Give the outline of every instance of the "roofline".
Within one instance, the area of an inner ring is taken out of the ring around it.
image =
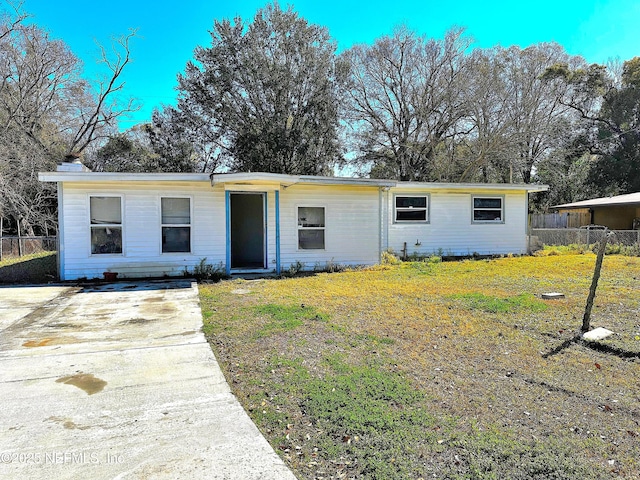
[[[602,197],[552,206],[551,208],[574,209],[594,207],[621,206],[634,206],[632,205],[640,206],[640,192],[619,195],[608,197]]]
[[[378,179],[347,177],[336,177],[301,175],[294,175],[270,173],[258,172],[244,172],[240,173],[233,173],[211,174],[211,181],[212,185],[229,183],[253,183],[258,182],[283,184],[289,186],[296,184],[337,185],[367,186],[378,187],[393,187],[398,183],[394,180]]]
[[[551,206],[550,208],[557,209],[578,209],[598,207],[606,207],[629,206],[640,206],[640,201],[632,201],[630,202],[623,202],[601,203],[584,203],[576,202],[571,204],[567,204]],[[588,200],[584,202],[589,202]]]
[[[41,172],[37,175],[39,180],[45,182],[75,182],[79,183],[122,182],[156,182],[161,181],[174,182],[211,182],[211,185],[231,183],[240,184],[244,183],[249,184],[276,184],[290,186],[295,184],[318,185],[337,185],[416,189],[449,190],[480,190],[540,192],[549,190],[549,185],[520,184],[456,183],[432,182],[406,182],[383,179],[344,177],[333,177],[302,175],[293,175],[257,172],[212,174],[198,173],[133,173],[111,172]]]
[[[440,190],[481,190],[526,191],[530,193],[549,191],[549,185],[543,184],[518,184],[496,183],[457,183],[435,182],[397,182],[397,188],[423,188],[427,187],[431,189]]]
[[[209,181],[209,174],[191,173],[133,173],[111,172],[39,172],[38,177],[39,181],[46,182],[72,182],[93,183],[115,181],[149,182],[166,181]]]

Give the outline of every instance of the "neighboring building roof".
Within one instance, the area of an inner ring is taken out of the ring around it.
[[[565,209],[572,209],[598,207],[616,206],[635,205],[640,205],[640,192],[629,194],[607,197],[598,198],[571,203],[552,206],[552,208]]]
[[[164,181],[177,182],[210,181],[212,186],[229,184],[266,185],[282,185],[286,187],[296,184],[319,185],[336,185],[382,187],[399,187],[407,189],[429,188],[429,189],[458,191],[463,190],[519,191],[536,192],[549,190],[547,185],[518,184],[453,183],[415,182],[402,182],[393,180],[345,177],[332,177],[301,175],[291,175],[255,172],[245,173],[205,174],[191,173],[122,173],[100,172],[70,171],[59,171],[55,172],[39,172],[39,180],[47,182],[72,182],[91,183],[114,182],[153,182]]]

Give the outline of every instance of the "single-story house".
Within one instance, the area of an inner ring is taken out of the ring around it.
[[[383,251],[390,249],[396,252],[455,255],[523,254],[527,252],[528,193],[547,190],[545,185],[427,183],[372,179],[255,173],[204,174],[190,173],[108,173],[84,171],[82,165],[64,164],[55,172],[39,173],[40,181],[57,183],[59,212],[59,273],[62,280],[102,277],[105,271],[117,272],[119,277],[152,277],[183,274],[186,268],[190,271],[206,256],[206,264],[221,265],[227,273],[280,272],[300,262],[308,271],[331,263],[343,265],[369,265],[379,263]]]
[[[640,229],[640,192],[609,197],[598,198],[554,206],[552,208],[557,209],[559,213],[585,213],[589,220],[588,224],[605,226],[611,229],[620,230],[633,230]]]

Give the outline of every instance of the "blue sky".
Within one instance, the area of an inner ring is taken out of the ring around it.
[[[583,56],[589,62],[603,63],[616,56],[625,61],[640,54],[640,3],[636,0],[544,0],[525,2],[462,0],[451,2],[440,0],[405,1],[303,0],[292,2],[280,2],[282,8],[292,5],[298,13],[309,21],[327,27],[341,50],[357,43],[371,43],[379,36],[391,33],[394,26],[404,23],[416,31],[438,39],[452,26],[465,26],[479,48],[497,45],[525,47],[538,42],[555,41],[564,46],[568,53]],[[210,33],[214,20],[239,16],[249,20],[266,1],[244,0],[170,0],[111,0],[104,2],[81,0],[24,0],[23,9],[33,15],[33,21],[50,32],[51,36],[65,41],[74,53],[84,61],[86,76],[96,76],[99,53],[95,41],[108,45],[109,38],[127,33],[130,28],[137,29],[139,37],[132,41],[133,63],[127,68],[124,93],[137,99],[142,108],[121,124],[121,130],[148,120],[154,107],[175,102],[176,75],[182,71],[197,45],[210,45]]]

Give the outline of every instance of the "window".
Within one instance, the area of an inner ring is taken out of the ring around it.
[[[325,207],[298,207],[298,248],[306,250],[321,249],[325,248]]]
[[[122,222],[121,197],[106,197],[92,196],[90,199],[90,219],[91,241],[91,254],[122,254]]]
[[[416,196],[403,196],[397,195],[395,198],[395,222],[428,222],[428,195]]]
[[[504,223],[503,201],[503,197],[472,197],[473,207],[473,222],[486,223]]]
[[[190,198],[161,198],[162,247],[162,253],[181,252],[191,252],[191,245]]]

